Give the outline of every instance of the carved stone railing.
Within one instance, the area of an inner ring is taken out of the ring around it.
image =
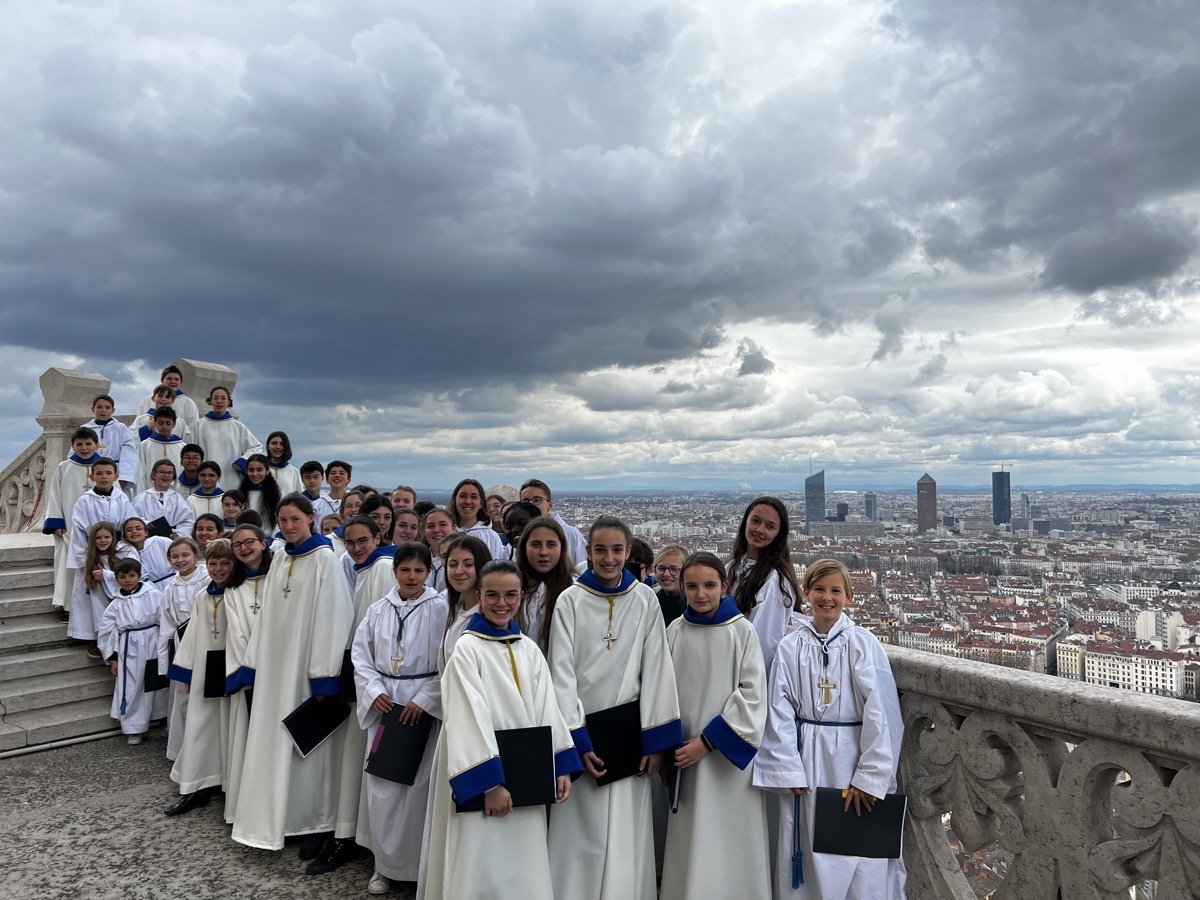
[[[0,534],[40,530],[44,515],[46,499],[45,479],[71,452],[70,434],[80,425],[92,418],[91,405],[96,395],[109,392],[111,382],[102,375],[51,367],[38,379],[44,402],[36,421],[42,427],[42,434],[0,472]],[[233,389],[238,374],[224,365],[178,358],[175,363],[183,373],[185,389],[194,396],[202,414],[205,410],[205,399],[211,387],[221,384]],[[119,417],[128,423],[133,415]]]
[[[1130,888],[1157,881],[1157,897],[1182,900],[1200,896],[1200,704],[1113,689],[896,647],[886,648],[899,686],[906,729],[900,765],[901,790],[908,793],[910,818],[904,841],[910,899],[965,900],[976,897],[950,840],[957,840],[963,858],[981,852],[992,862],[990,897],[1022,900],[1130,897]]]

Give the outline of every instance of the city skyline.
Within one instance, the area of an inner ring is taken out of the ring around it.
[[[6,77],[0,234],[0,458],[11,459],[37,435],[37,375],[53,364],[106,374],[123,414],[150,391],[163,364],[179,357],[223,362],[239,372],[237,408],[255,433],[286,429],[302,458],[352,457],[371,478],[433,485],[535,474],[567,488],[724,483],[781,490],[826,467],[832,486],[894,487],[929,471],[943,488],[984,483],[1003,462],[1021,484],[1191,484],[1200,437],[1200,379],[1195,369],[1200,169],[1194,165],[1200,72],[1194,60],[1200,8],[1193,2],[971,5],[944,0],[635,1],[616,7],[559,0],[530,5],[333,2],[226,4],[131,2],[73,6],[69,29],[57,4],[24,4],[7,19],[0,68]]]

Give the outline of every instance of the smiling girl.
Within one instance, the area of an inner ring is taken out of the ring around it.
[[[246,461],[245,473],[241,478],[238,488],[246,497],[246,507],[259,513],[264,524],[264,529],[269,533],[274,531],[276,526],[275,518],[281,495],[280,487],[271,473],[268,458],[259,452],[250,455]]]
[[[478,600],[478,584],[479,572],[492,559],[489,550],[482,541],[470,535],[458,534],[450,538],[444,545],[444,552],[446,587],[445,591],[448,601],[448,616],[439,669],[444,669],[445,662],[449,657],[459,636],[474,613]]]
[[[753,625],[759,636],[766,669],[769,673],[778,644],[788,630],[798,591],[796,575],[789,553],[789,524],[787,508],[777,497],[763,496],[752,501],[746,508],[727,570],[733,596],[739,609]]]
[[[231,415],[232,395],[228,388],[219,385],[210,391],[208,398],[209,412],[200,418],[190,433],[189,440],[204,448],[205,458],[214,460],[219,464],[223,473],[221,487],[227,491],[237,487],[239,476],[245,473],[247,459],[250,454],[262,452],[262,445],[242,422]]]
[[[486,495],[481,483],[475,479],[467,478],[459,482],[452,491],[450,508],[456,528],[481,540],[487,547],[491,558],[501,558],[504,554],[504,548],[500,536],[491,526],[491,520],[484,505]]]
[[[523,589],[522,606],[517,619],[522,631],[537,642],[543,653],[547,652],[554,608],[560,595],[574,583],[574,566],[567,550],[567,539],[561,525],[552,516],[540,516],[528,522],[519,542],[518,566],[522,575]]]
[[[277,483],[282,494],[302,491],[304,487],[299,470],[291,462],[293,453],[288,435],[282,431],[275,431],[268,435],[265,446],[271,472]]]
[[[161,675],[167,676],[176,650],[179,646],[190,618],[197,593],[204,585],[208,577],[206,565],[200,561],[200,550],[195,541],[189,538],[177,538],[171,542],[167,552],[168,560],[176,575],[165,584],[159,623],[158,656],[158,670]],[[178,682],[172,681],[169,691],[170,697],[166,757],[173,762],[177,759],[183,740],[186,720],[187,696]]]
[[[454,520],[449,510],[439,507],[431,510],[424,516],[423,527],[424,540],[429,545],[433,564],[426,582],[437,590],[445,589],[444,555],[445,545],[448,539],[454,532]]]

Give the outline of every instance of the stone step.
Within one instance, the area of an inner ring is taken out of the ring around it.
[[[51,610],[52,591],[50,587],[28,587],[6,591],[0,585],[0,628],[9,620],[26,616],[46,613]]]
[[[67,639],[66,628],[67,623],[60,620],[55,612],[36,615],[23,616],[5,623],[0,628],[0,651],[30,647],[38,647],[49,644],[60,644]]]
[[[119,721],[110,717],[111,698],[110,694],[104,697],[80,700],[51,707],[10,714],[0,724],[0,752],[113,730],[119,727]]]
[[[0,684],[0,704],[6,712],[5,722],[15,713],[67,704],[76,701],[105,696],[112,697],[114,678],[102,665],[83,669],[74,669],[63,672],[54,672],[14,679]]]
[[[54,570],[48,567],[28,568],[23,567],[0,570],[0,597],[11,591],[33,588],[41,588],[47,592],[51,591],[53,584]]]
[[[88,657],[85,646],[72,645],[27,651],[19,651],[0,655],[0,696],[4,691],[3,682],[16,679],[91,667],[102,667],[102,661]]]
[[[35,544],[14,545],[16,536],[0,536],[0,575],[13,568],[28,568],[52,565],[54,551],[52,539],[39,537],[39,542]]]

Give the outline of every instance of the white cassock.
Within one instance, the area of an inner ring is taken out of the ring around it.
[[[204,458],[218,463],[222,472],[220,485],[224,490],[238,489],[241,473],[245,471],[246,459],[249,455],[262,452],[261,445],[244,423],[227,412],[219,417],[210,411],[200,418],[189,433],[189,441],[203,447]]]
[[[418,882],[417,898],[471,898],[475,900],[549,900],[576,896],[554,890],[547,852],[547,815],[544,807],[520,807],[501,817],[489,817],[480,812],[460,813],[454,811],[454,796],[466,802],[504,782],[504,768],[498,754],[495,731],[550,725],[556,776],[580,771],[582,767],[556,700],[548,666],[535,642],[521,635],[514,622],[507,631],[499,631],[476,614],[460,640],[441,678],[445,723],[436,747],[433,795],[425,831],[428,850]],[[576,801],[573,793],[565,803],[552,809],[551,820]]]
[[[551,515],[559,524],[562,528],[567,541],[567,548],[573,566],[587,561],[587,543],[586,538],[578,528],[568,523],[558,514],[552,511]]]
[[[426,585],[431,587],[438,591],[442,591],[446,590],[445,574],[444,570],[445,564],[443,559],[435,555],[432,559],[432,565],[426,579]]]
[[[171,643],[177,650],[181,642],[184,629],[191,617],[196,594],[205,587],[208,579],[205,565],[201,562],[188,578],[184,579],[177,573],[174,578],[165,583],[158,632],[158,672],[165,677],[169,674],[171,659]],[[166,758],[175,762],[182,744],[187,713],[188,695],[177,681],[172,681],[169,690],[169,707]]]
[[[355,837],[360,816],[359,809],[367,742],[366,731],[352,715],[347,725],[339,767],[338,808],[335,837],[341,839]],[[351,587],[354,606],[353,628],[356,632],[372,604],[384,597],[396,584],[393,571],[394,546],[376,547],[361,565],[352,564],[355,580]]]
[[[246,666],[247,649],[264,603],[268,567],[258,571],[248,571],[246,579],[242,584],[226,590],[224,603],[226,618],[226,690],[229,694],[229,738],[228,749],[229,773],[225,788],[225,819],[227,824],[232,824],[237,807],[249,725],[253,674]]]
[[[119,720],[123,734],[142,734],[148,730],[150,720],[166,713],[166,690],[145,693],[144,686],[146,664],[157,659],[157,635],[162,595],[154,585],[143,582],[133,594],[118,593],[104,611],[98,629],[98,644],[103,658],[107,661],[117,660],[118,669],[110,715]]]
[[[267,579],[264,603],[246,649],[245,667],[254,671],[254,693],[238,800],[233,823],[232,838],[249,846],[274,850],[282,849],[285,837],[332,831],[336,823],[338,771],[345,724],[306,758],[301,758],[281,721],[311,695],[326,697],[322,702],[338,703],[341,665],[352,634],[354,610],[348,586],[325,537],[316,535],[274,557]]]
[[[689,738],[702,734],[716,748],[695,765],[682,771],[680,809],[669,817],[660,898],[670,900],[728,897],[767,898],[771,896],[769,856],[764,793],[752,785],[750,764],[760,744],[767,717],[767,680],[757,634],[730,597],[724,599],[712,617],[695,616],[689,609],[667,628],[667,640],[676,674],[684,735]]]
[[[418,597],[403,601],[395,587],[371,606],[357,629],[351,651],[355,672],[358,723],[367,731],[358,767],[361,773],[367,750],[378,731],[381,715],[371,707],[376,697],[384,693],[399,707],[413,701],[437,721],[443,717],[437,659],[448,610],[445,598],[427,587]],[[422,761],[412,785],[403,785],[363,772],[357,824],[357,842],[373,852],[375,869],[388,878],[400,881],[417,881],[438,726],[435,720]]]
[[[187,503],[193,514],[193,521],[201,515],[206,513],[215,515],[223,521],[224,515],[222,498],[225,492],[218,486],[210,493],[199,488],[192,490],[186,498]]]
[[[199,480],[197,475],[190,478],[187,474],[181,471],[173,484],[173,489],[186,499],[191,496],[193,492],[199,489]]]
[[[449,619],[442,640],[438,660],[438,671],[443,672],[458,640],[477,611],[479,606],[477,605],[466,609],[460,607],[453,617]],[[447,596],[445,591],[441,591],[442,596]],[[447,605],[449,609],[449,602],[447,598]]]
[[[281,497],[294,492],[302,492],[303,484],[298,468],[288,463],[277,463],[272,461],[268,464],[270,474],[274,477],[279,487]],[[316,523],[319,527],[319,518]]]
[[[168,552],[171,542],[170,538],[153,535],[146,538],[140,550],[123,541],[117,546],[127,552],[131,551],[141,562],[143,580],[153,583],[161,591],[165,586],[165,582],[176,574],[168,562]]]
[[[199,417],[199,410],[194,400],[180,389],[176,389],[176,396],[171,405],[177,416],[177,426],[183,434],[196,423]],[[153,395],[148,395],[137,408],[145,409],[149,412],[154,409]],[[135,419],[135,426],[139,424]]]
[[[776,572],[771,572],[755,597],[756,605],[744,615],[750,621],[759,637],[766,670],[769,674],[779,642],[792,630],[793,612],[796,605],[791,589]],[[744,578],[753,566],[754,560],[746,560],[730,585],[730,595],[735,593],[737,583]]]
[[[493,529],[489,523],[478,522],[467,528],[461,529],[461,533],[470,535],[479,539],[487,545],[492,559],[508,559],[505,546],[499,534]]]
[[[147,523],[152,522],[161,517],[166,519],[171,529],[172,534],[189,537],[196,518],[187,500],[180,494],[172,489],[162,492],[150,488],[135,497],[133,505],[136,515],[145,519]]]
[[[354,592],[357,575],[356,566],[352,558],[348,552],[344,552],[337,556],[345,574],[352,593]]]
[[[88,586],[85,572],[81,569],[77,572],[72,585],[71,617],[68,626],[68,636],[81,640],[96,641],[100,620],[107,606],[119,591],[118,585],[105,557],[101,557],[99,565],[103,571],[101,579],[92,587]],[[82,624],[76,625],[78,612],[80,621],[87,615],[93,624],[91,638],[83,638],[78,632],[82,630]],[[114,555],[114,561],[124,558],[137,558],[136,553],[130,548],[119,545]],[[90,611],[86,614],[81,612],[82,606],[87,606]]]
[[[546,649],[541,640],[541,629],[545,620],[546,590],[545,584],[538,584],[532,593],[523,598],[521,610],[518,617],[522,632],[534,640],[545,653]]]
[[[315,498],[306,491],[301,491],[304,497],[310,501],[314,507],[315,523],[318,527],[325,516],[339,514],[340,501],[334,500],[325,493],[321,493]]]
[[[111,418],[102,423],[94,419],[84,425],[96,432],[99,439],[97,454],[114,460],[118,465],[118,480],[123,483],[136,484],[139,464],[138,443],[129,427],[115,418]]]
[[[185,441],[177,433],[165,438],[154,433],[139,444],[139,456],[138,477],[134,493],[138,494],[152,487],[152,466],[160,460],[167,460],[173,463],[176,476],[181,472],[181,454]]]
[[[903,729],[896,687],[888,661],[876,637],[843,614],[825,636],[815,633],[809,617],[780,644],[770,683],[768,725],[753,770],[753,784],[779,793],[780,829],[777,846],[777,897],[840,900],[844,898],[904,898],[904,862],[812,853],[812,820],[816,787],[846,788],[854,786],[877,798],[894,790]],[[798,808],[804,883],[792,889],[794,811]],[[808,787],[807,797],[794,798],[791,787]]]
[[[170,773],[170,778],[179,785],[180,793],[186,795],[206,788],[219,787],[227,781],[228,759],[229,700],[226,696],[211,698],[203,696],[209,651],[224,650],[227,631],[223,589],[211,583],[197,592],[191,618],[170,669],[171,681],[191,685],[188,696],[187,723],[178,757]],[[222,667],[220,683],[225,684],[225,673]]]
[[[560,709],[581,754],[592,749],[584,715],[640,699],[643,755],[670,750],[683,743],[677,691],[658,600],[652,590],[625,572],[618,588],[604,588],[590,571],[558,597],[553,614],[549,661]],[[577,781],[568,803],[555,810],[550,822],[549,847],[556,897],[654,900],[655,894],[655,863],[649,778],[631,777],[600,787],[587,775]],[[605,634],[616,639],[606,643]]]
[[[72,600],[68,607],[70,614],[67,631],[68,637],[80,640],[95,641],[98,615],[90,596],[81,570],[85,563],[87,548],[88,530],[99,522],[109,522],[119,534],[124,519],[134,514],[128,498],[119,488],[113,488],[108,495],[101,495],[93,488],[85,492],[74,504],[67,539],[66,563],[69,570],[74,570],[71,579]],[[98,611],[102,615],[104,603]],[[116,592],[115,582],[111,592]]]
[[[52,534],[60,528],[65,534],[54,536],[54,588],[51,605],[66,609],[70,601],[75,572],[68,568],[68,547],[71,531],[71,518],[75,502],[91,487],[90,474],[91,465],[100,457],[94,454],[85,459],[73,453],[60,464],[46,485],[47,493],[46,517],[42,529],[43,534]]]

